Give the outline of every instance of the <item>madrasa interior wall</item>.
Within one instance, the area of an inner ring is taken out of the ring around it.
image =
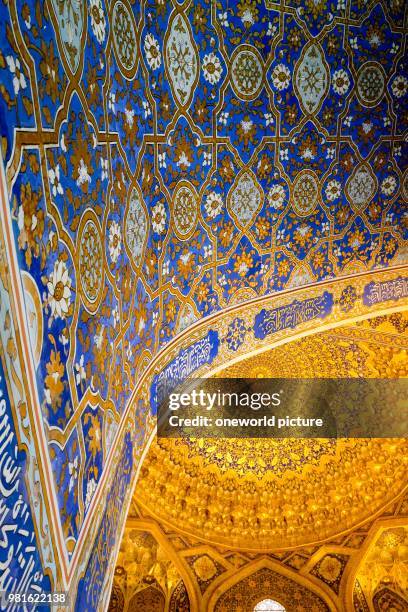
[[[4,442],[15,470],[3,506],[11,524],[6,540],[15,557],[4,557],[3,585],[36,582],[44,588],[70,590],[75,609],[102,609],[107,603],[116,552],[141,457],[150,441],[158,387],[203,372],[288,339],[349,320],[403,309],[407,305],[406,252],[407,225],[406,116],[406,8],[403,2],[309,0],[220,2],[36,1],[1,2],[0,109],[2,167],[1,184],[1,323]],[[13,528],[21,511],[30,525],[29,536]],[[29,564],[24,566],[17,553],[27,549]]]

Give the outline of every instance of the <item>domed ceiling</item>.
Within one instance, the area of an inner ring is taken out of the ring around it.
[[[406,486],[406,468],[408,453],[408,441],[403,439],[313,439],[307,440],[285,439],[280,440],[252,439],[159,439],[153,442],[143,465],[134,499],[153,516],[175,529],[213,543],[258,550],[285,548],[314,543],[348,530],[384,509]],[[244,360],[218,373],[218,377],[346,377],[350,376],[379,377],[407,377],[408,315],[396,314],[317,334]]]
[[[136,469],[148,436],[150,403],[134,401],[152,370],[186,338],[206,344],[196,331],[201,324],[228,316],[232,309],[291,294],[293,287],[309,287],[312,294],[278,311],[282,324],[279,333],[288,334],[293,316],[312,327],[311,310],[320,318],[376,308],[397,308],[408,296],[408,283],[402,267],[407,264],[407,151],[406,5],[402,0],[199,0],[69,0],[5,0],[0,3],[0,144],[1,158],[1,275],[2,349],[7,381],[20,379],[13,391],[13,417],[30,469],[21,464],[21,495],[28,494],[35,513],[35,533],[44,557],[43,570],[62,591],[70,587],[74,601],[80,579],[78,609],[103,607],[103,589],[109,564],[103,549],[107,539],[114,550]],[[229,515],[227,498],[206,509],[207,495],[214,495],[216,479],[244,478],[249,501],[254,487],[270,478],[271,504],[277,503],[280,479],[289,479],[283,461],[294,463],[296,478],[320,474],[325,462],[350,470],[354,448],[312,446],[308,452],[295,446],[282,458],[270,451],[265,466],[253,466],[254,447],[238,456],[193,442],[187,447],[175,445],[173,452],[213,458],[204,470],[197,499],[203,494],[191,529],[201,531],[206,511],[214,532],[243,540],[259,530],[259,520],[268,538],[288,530],[293,541],[298,536],[297,519],[289,515],[296,480],[288,480],[286,526],[254,506],[249,520]],[[238,318],[222,339],[223,350],[234,351],[256,333],[267,333],[252,311],[249,331]],[[392,460],[369,441],[364,452],[382,457]],[[323,523],[330,532],[337,520],[337,506]],[[16,531],[15,547],[26,545]],[[17,582],[26,570],[16,567]]]

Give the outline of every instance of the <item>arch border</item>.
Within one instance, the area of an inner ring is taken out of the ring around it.
[[[172,339],[153,359],[141,374],[140,379],[130,397],[106,462],[104,473],[92,503],[96,506],[105,494],[107,475],[114,466],[114,449],[119,445],[129,422],[133,420],[137,403],[142,399],[147,407],[150,402],[150,385],[155,375],[164,369],[181,353],[189,349],[212,329],[217,329],[221,338],[225,338],[228,325],[239,314],[247,320],[262,309],[269,308],[275,310],[292,304],[300,299],[313,299],[330,290],[333,295],[333,308],[328,316],[307,321],[288,329],[284,329],[260,341],[253,353],[265,351],[287,342],[354,322],[406,310],[408,306],[408,295],[405,291],[397,297],[389,296],[372,303],[363,303],[364,293],[370,286],[395,282],[402,279],[402,283],[407,283],[407,266],[402,265],[390,269],[365,272],[325,281],[309,286],[293,288],[279,294],[256,297],[241,304],[234,304],[195,323]],[[137,467],[132,477],[121,523],[124,526],[129,504],[134,492],[143,455],[147,453],[152,439],[155,434],[155,422],[147,410],[144,416],[145,429],[142,444],[134,448]],[[199,364],[197,368],[188,375],[205,377],[213,374],[217,367],[225,368],[235,362],[248,357],[251,353],[246,349],[237,355],[225,350],[217,353],[217,360],[210,364]],[[86,543],[90,524],[84,525],[71,562],[69,581],[71,587],[75,586],[78,569],[84,566],[87,556]],[[356,299],[350,308],[342,311],[339,301],[344,290],[352,285],[356,293]],[[112,555],[112,559],[117,557],[118,541]],[[89,522],[90,512],[85,520]]]
[[[349,562],[348,566],[346,570],[347,574],[345,578],[345,584],[343,596],[343,603],[346,610],[353,610],[353,598],[354,586],[360,566],[363,564],[381,534],[388,529],[398,527],[408,526],[408,516],[380,518],[374,522],[368,533],[367,537],[362,546]]]
[[[319,586],[315,584],[307,578],[286,567],[283,566],[268,557],[265,557],[249,563],[244,566],[237,571],[233,570],[231,574],[226,578],[221,575],[209,588],[205,593],[201,604],[203,610],[210,612],[214,612],[216,604],[222,595],[232,587],[240,582],[244,579],[249,577],[259,570],[266,568],[271,570],[291,580],[297,584],[307,589],[324,601],[331,611],[336,612],[340,610],[334,599]]]

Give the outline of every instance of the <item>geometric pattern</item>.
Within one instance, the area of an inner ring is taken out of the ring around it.
[[[276,550],[266,553],[234,550],[232,543],[226,548],[212,545],[200,539],[186,537],[181,522],[171,528],[155,518],[155,513],[138,504],[136,494],[130,507],[123,541],[117,562],[109,610],[118,612],[127,608],[126,603],[136,588],[146,588],[160,572],[159,582],[165,580],[167,568],[175,564],[179,567],[181,579],[174,588],[175,574],[168,580],[169,588],[166,597],[170,610],[239,610],[268,609],[311,610],[318,609],[367,611],[371,609],[382,610],[385,604],[393,604],[396,610],[406,610],[405,576],[407,531],[407,494],[402,493],[396,502],[384,507],[380,515],[360,523],[355,529],[316,545],[286,550]],[[137,542],[137,550],[128,545],[127,532],[139,535],[146,525],[153,537],[148,544],[150,554],[146,554],[146,540]],[[377,318],[368,321],[378,329],[388,325]],[[159,544],[166,552],[157,563],[155,550]],[[146,562],[155,566],[152,573],[146,574]],[[135,566],[135,557],[144,559]],[[180,600],[180,591],[184,591],[184,598]],[[370,609],[367,602],[372,602]]]
[[[184,534],[218,546],[231,546],[240,551],[272,551],[305,546],[310,548],[377,514],[404,490],[404,466],[400,459],[408,447],[406,439],[394,439],[391,445],[386,439],[279,439],[242,439],[238,441],[224,438],[167,439],[160,437],[151,443],[138,479],[134,500],[164,524],[182,529]],[[221,365],[212,376],[216,378],[284,378],[309,379],[358,377],[362,379],[379,378],[399,378],[406,375],[406,352],[408,345],[408,317],[406,313],[394,313],[303,337],[240,360],[226,368]],[[346,560],[338,553],[335,559],[331,554],[320,564],[315,564],[314,573],[328,580],[330,588],[336,592]],[[245,499],[245,514],[238,509]],[[376,491],[376,502],[371,494],[372,489]]]
[[[280,602],[282,602],[284,610],[292,610],[296,612],[306,609],[318,612],[328,612],[330,609],[326,602],[312,591],[305,588],[291,579],[276,572],[268,568],[262,568],[252,575],[233,586],[220,597],[214,608],[215,612],[237,612],[242,609],[253,610],[258,602],[269,595],[272,590]]]
[[[136,384],[155,356],[193,322],[246,300],[365,271],[404,264],[407,259],[407,99],[405,7],[403,2],[339,0],[246,0],[179,4],[176,0],[45,2],[12,0],[0,6],[0,138],[7,194],[4,213],[14,237],[8,243],[17,264],[30,338],[30,355],[50,470],[56,498],[56,521],[62,532],[61,548],[67,573],[75,560],[81,535],[95,509],[107,459],[115,448],[114,439]]]

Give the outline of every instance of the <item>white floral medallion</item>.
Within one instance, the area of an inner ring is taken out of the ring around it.
[[[366,207],[375,194],[377,187],[377,181],[372,171],[368,165],[364,164],[361,164],[356,167],[346,184],[345,189],[346,196],[354,210],[359,211]]]
[[[165,42],[165,49],[164,53],[166,69],[174,97],[178,104],[183,107],[188,107],[191,101],[193,91],[199,72],[199,60],[198,53],[189,22],[182,14],[176,14],[172,22],[167,36]]]
[[[82,219],[80,229],[78,236],[78,251],[81,295],[88,310],[92,312],[96,311],[100,300],[103,282],[103,254],[101,234],[97,220],[93,216],[90,211],[87,211]]]
[[[313,171],[308,170],[301,172],[297,175],[293,184],[292,195],[293,208],[298,215],[302,216],[306,216],[312,213],[315,209],[318,203],[319,189],[318,179]]]
[[[124,242],[134,268],[139,268],[143,260],[147,239],[149,227],[148,216],[139,187],[135,186],[131,192],[125,219]]]
[[[227,199],[227,208],[237,225],[243,229],[248,226],[253,219],[256,213],[262,206],[264,198],[264,194],[262,188],[254,174],[248,170],[243,170],[237,177],[229,192]]]
[[[136,30],[134,18],[130,8],[121,1],[117,1],[114,5],[112,13],[112,29],[115,54],[121,71],[127,77],[133,76],[137,65],[137,53]]]
[[[173,219],[175,232],[178,237],[182,239],[186,238],[196,226],[198,213],[198,196],[193,186],[187,181],[180,181],[176,188],[173,197]]]
[[[357,93],[360,103],[364,106],[376,106],[383,96],[385,91],[385,86],[386,82],[383,69],[377,62],[370,62],[363,65],[360,69],[357,76],[357,83],[356,87]]]
[[[303,111],[306,114],[312,114],[317,111],[327,94],[329,89],[330,77],[329,69],[320,45],[311,42],[306,48],[301,58],[295,67],[294,80],[295,91]]]
[[[254,99],[260,92],[263,85],[263,66],[262,61],[256,49],[246,45],[242,45],[235,50],[231,64],[231,81],[232,87],[236,95],[242,99]]]
[[[58,0],[52,0],[55,15],[57,19],[59,27],[59,32],[70,70],[74,73],[78,67],[81,51],[81,44],[85,21],[84,16],[85,2],[80,2],[77,0],[67,0],[62,2]]]

